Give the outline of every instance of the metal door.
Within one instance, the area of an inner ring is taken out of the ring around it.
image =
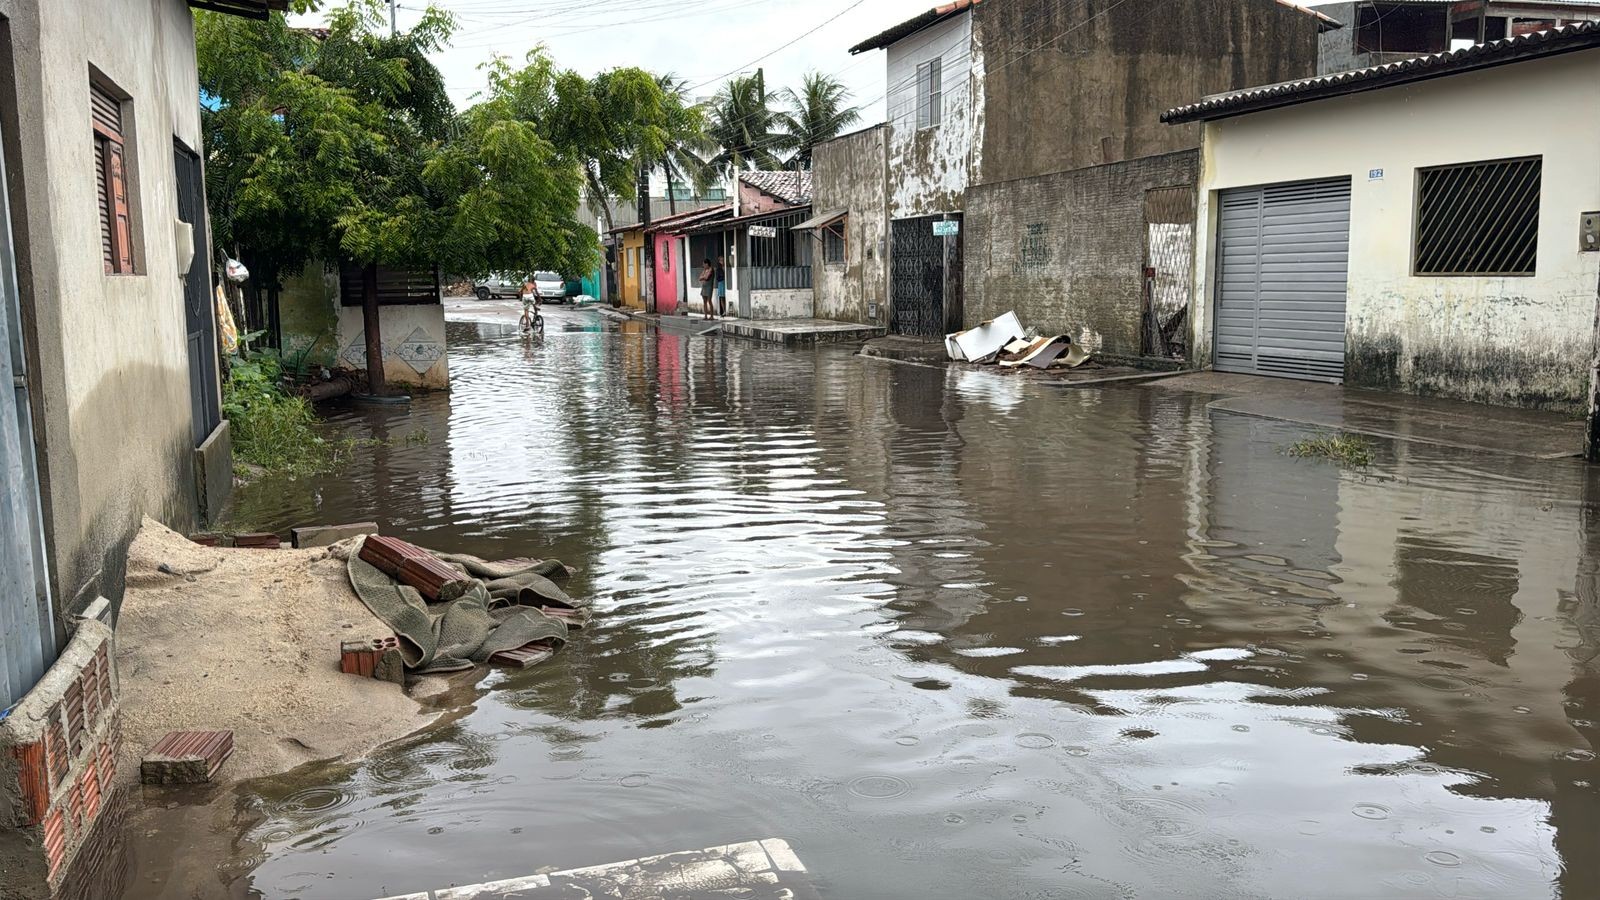
[[[1214,366],[1217,370],[1342,383],[1344,379],[1345,319],[1351,186],[1348,178],[1226,191],[1220,194]]]
[[[215,313],[209,265],[209,244],[204,195],[203,170],[198,156],[180,143],[175,142],[174,155],[176,175],[178,218],[193,227],[194,255],[184,282],[184,302],[189,364],[193,441],[199,447],[220,423],[219,386]]]
[[[894,220],[891,224],[891,303],[889,329],[894,333],[928,337],[940,337],[961,327],[961,238],[959,234],[946,237],[934,234],[933,223],[944,220],[961,221],[955,216],[936,215],[909,219]]]
[[[0,380],[0,477],[5,485],[0,500],[0,715],[30,690],[55,658],[55,634],[43,546],[42,520],[30,416],[28,375],[21,331],[21,314],[3,157],[0,157]]]

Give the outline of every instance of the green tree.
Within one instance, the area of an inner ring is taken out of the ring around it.
[[[587,270],[598,252],[595,234],[576,220],[577,205],[585,174],[553,139],[491,88],[489,99],[458,117],[445,92],[442,76],[426,57],[446,44],[455,24],[449,13],[430,7],[411,31],[390,36],[381,0],[353,0],[329,11],[326,31],[313,33],[290,28],[280,12],[259,23],[205,12],[196,13],[201,88],[216,101],[204,117],[208,154],[208,189],[215,235],[222,245],[248,255],[259,278],[296,272],[308,263],[353,260],[365,267],[364,318],[367,334],[369,388],[376,394],[384,391],[376,290],[376,266],[439,265],[467,273]],[[295,11],[315,9],[318,0],[296,0]]]
[[[835,137],[860,119],[860,108],[849,104],[851,93],[839,79],[827,74],[813,71],[804,75],[800,90],[785,89],[782,96],[789,109],[778,114],[777,121],[790,136],[795,153],[790,162],[807,169],[811,168],[813,147]]]
[[[716,178],[717,170],[708,160],[715,153],[716,145],[706,133],[705,109],[688,101],[687,82],[671,74],[658,76],[657,81],[665,96],[663,151],[659,159],[644,160],[646,167],[661,167],[667,181],[670,213],[676,214],[675,188],[678,181],[686,181],[697,195],[704,193]]]
[[[709,138],[720,148],[710,161],[715,170],[726,174],[745,169],[781,169],[784,161],[780,153],[793,148],[793,138],[782,130],[781,114],[773,108],[778,98],[766,89],[763,71],[758,69],[753,75],[731,77],[719,91],[714,101],[707,131]]]

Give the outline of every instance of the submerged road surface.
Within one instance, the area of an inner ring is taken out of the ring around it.
[[[342,434],[390,439],[343,475],[300,484],[255,484],[240,500],[244,518],[269,527],[368,519],[429,547],[494,556],[554,556],[581,569],[570,590],[595,598],[596,622],[547,665],[486,675],[460,718],[379,753],[346,777],[243,799],[253,820],[232,865],[263,898],[370,898],[764,838],[787,840],[820,895],[833,898],[1600,898],[1600,486],[1582,466],[1380,442],[1376,465],[1360,473],[1282,453],[1304,428],[1205,408],[1207,398],[1139,387],[1061,391],[994,376],[868,361],[839,348],[799,351],[603,324],[595,314],[556,313],[544,339],[522,340],[507,323],[451,324],[451,393],[419,397],[408,410],[352,409],[335,419]]]

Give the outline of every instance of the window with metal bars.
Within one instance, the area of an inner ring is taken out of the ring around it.
[[[1535,274],[1542,174],[1542,157],[1530,157],[1419,169],[1414,249],[1415,275],[1530,275]]]
[[[824,264],[835,265],[843,265],[847,262],[845,235],[848,219],[841,219],[821,229]]]
[[[107,274],[135,274],[131,207],[127,179],[127,157],[123,126],[123,100],[99,84],[91,84],[91,116],[94,145],[95,179],[104,270]]]

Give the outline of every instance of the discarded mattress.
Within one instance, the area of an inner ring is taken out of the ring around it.
[[[363,538],[351,549],[347,562],[349,580],[364,605],[397,635],[406,669],[417,674],[464,670],[485,662],[498,653],[518,650],[534,644],[551,649],[565,643],[570,628],[580,628],[587,620],[588,612],[550,579],[565,576],[568,570],[560,562],[525,559],[488,562],[473,556],[436,553],[431,555],[461,573],[461,578],[445,585],[437,602],[429,602],[417,588],[394,577],[362,558],[361,550],[368,538]]]

